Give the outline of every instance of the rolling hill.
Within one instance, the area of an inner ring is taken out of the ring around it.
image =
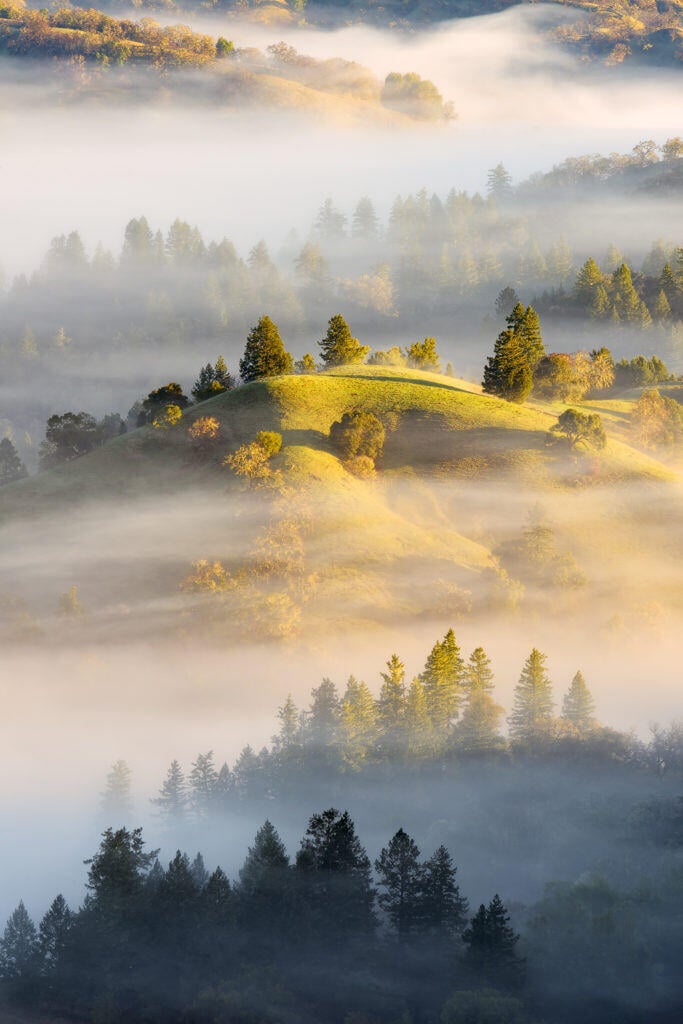
[[[178,425],[164,431],[149,426],[126,434],[87,456],[5,488],[0,492],[0,522],[6,550],[28,544],[35,552],[31,568],[5,565],[12,608],[5,626],[11,633],[18,608],[28,609],[50,636],[58,629],[57,596],[77,585],[94,638],[117,630],[125,637],[144,631],[183,638],[201,632],[214,639],[297,640],[309,632],[372,629],[418,618],[451,619],[524,609],[536,612],[549,585],[557,608],[584,606],[592,589],[619,588],[619,601],[643,602],[637,586],[625,571],[624,554],[650,559],[661,540],[652,506],[662,512],[676,501],[678,476],[660,463],[613,437],[600,455],[580,455],[548,442],[548,431],[561,409],[538,404],[518,406],[481,394],[475,385],[442,375],[402,369],[357,366],[317,374],[274,378],[243,386],[188,409]],[[375,473],[363,479],[337,457],[328,438],[331,424],[353,408],[373,412],[385,422],[387,437]],[[260,430],[279,431],[283,442],[264,479],[239,478],[224,462],[225,456],[251,441]],[[204,416],[216,421],[216,437],[200,451],[188,430]],[[675,600],[664,587],[659,594],[664,603]]]

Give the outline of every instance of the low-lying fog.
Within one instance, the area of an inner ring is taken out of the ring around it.
[[[226,19],[194,21],[193,28],[230,35],[238,45],[264,46],[283,38],[303,52],[319,57],[340,56],[366,64],[381,78],[390,70],[415,71],[434,80],[446,99],[452,99],[459,119],[443,126],[408,125],[402,130],[383,130],[374,125],[335,124],[280,110],[260,114],[154,105],[113,110],[105,98],[75,106],[46,102],[45,90],[6,89],[0,104],[0,173],[4,194],[13,196],[0,212],[0,260],[8,274],[32,269],[52,236],[78,227],[88,245],[117,246],[124,223],[143,211],[152,222],[167,224],[177,216],[196,224],[209,237],[229,236],[239,247],[249,247],[264,236],[276,247],[292,227],[305,231],[326,194],[348,207],[367,193],[384,216],[394,196],[423,186],[443,194],[451,187],[484,191],[487,170],[502,160],[517,181],[574,153],[627,151],[642,138],[664,139],[680,132],[679,83],[673,72],[589,68],[547,42],[539,33],[548,18],[563,17],[555,10],[520,8],[505,13],[440,25],[434,30],[407,36],[357,26],[332,32],[259,27]],[[615,212],[614,225],[622,223],[621,211]]]

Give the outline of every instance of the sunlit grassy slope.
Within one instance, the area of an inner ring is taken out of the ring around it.
[[[63,574],[60,585],[79,584],[95,608],[136,600],[147,609],[162,596],[175,595],[163,616],[165,630],[188,593],[177,588],[200,559],[222,563],[237,582],[217,607],[216,634],[225,638],[226,620],[237,637],[242,629],[269,637],[299,635],[303,625],[327,632],[384,625],[419,617],[455,618],[509,597],[510,582],[498,561],[502,543],[518,534],[530,512],[540,500],[553,520],[558,551],[601,566],[595,583],[602,587],[627,564],[624,554],[662,544],[659,535],[645,539],[655,509],[663,509],[675,473],[614,437],[600,455],[574,456],[559,445],[548,445],[548,432],[562,407],[532,404],[518,406],[481,394],[479,386],[442,375],[361,365],[308,376],[286,376],[249,384],[187,410],[179,425],[167,430],[142,428],[58,469],[0,489],[0,527],[8,539],[30,530],[33,537],[61,537],[60,544],[75,552],[90,544],[77,578]],[[330,425],[350,409],[366,409],[380,415],[388,428],[385,447],[374,478],[358,478],[337,456],[329,442]],[[223,462],[224,457],[264,429],[281,432],[284,446],[270,464],[278,471],[275,489],[248,488]],[[216,447],[201,458],[193,447],[187,428],[204,415],[221,423]],[[622,414],[621,402],[600,404],[609,432]],[[97,566],[116,551],[116,573]],[[190,600],[213,600],[203,593]]]
[[[366,409],[381,415],[396,414],[397,428],[388,432],[384,455],[379,467],[384,474],[413,474],[427,471],[483,479],[504,471],[519,475],[521,482],[560,486],[565,482],[566,459],[563,450],[547,444],[548,431],[564,407],[535,403],[519,406],[481,394],[478,385],[437,374],[384,367],[353,366],[314,375],[276,377],[244,386],[187,410],[179,426],[164,432],[149,427],[131,432],[90,455],[0,491],[0,517],[18,512],[43,511],[55,503],[107,496],[170,493],[194,483],[224,488],[231,478],[228,471],[195,459],[186,430],[198,416],[212,415],[221,422],[223,453],[251,440],[260,429],[281,431],[284,445],[280,458],[287,472],[300,483],[307,479],[325,481],[334,487],[351,477],[330,450],[328,437],[331,424],[349,409]],[[671,480],[674,474],[655,459],[628,446],[624,421],[630,404],[626,399],[584,403],[602,414],[610,440],[591,471],[608,480]]]

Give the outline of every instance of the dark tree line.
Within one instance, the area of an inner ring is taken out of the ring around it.
[[[179,850],[164,869],[155,850],[146,850],[141,829],[106,829],[97,853],[89,860],[85,899],[78,911],[71,911],[60,894],[36,927],[21,902],[9,918],[0,942],[0,973],[5,991],[18,1002],[53,1012],[117,1021],[276,1021],[286,1005],[296,1007],[295,1020],[337,1020],[339,1014],[371,1008],[380,1020],[390,1020],[397,1007],[415,1007],[419,1016],[433,1014],[454,989],[496,988],[501,993],[519,992],[524,984],[524,964],[505,908],[497,894],[469,920],[467,900],[461,895],[452,858],[443,845],[424,861],[414,841],[400,828],[374,862],[375,876],[349,813],[330,808],[312,816],[292,864],[274,826],[267,820],[257,833],[236,879],[231,882],[220,867],[209,873],[200,853],[192,860]],[[259,994],[252,992],[252,978],[259,978]]]

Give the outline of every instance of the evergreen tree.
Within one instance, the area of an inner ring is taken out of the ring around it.
[[[0,440],[0,486],[25,478],[28,474],[25,466],[19,456],[15,447],[10,439],[6,437]]]
[[[518,295],[514,288],[508,285],[500,291],[495,301],[495,311],[497,316],[507,319],[511,312],[520,302]]]
[[[360,345],[358,339],[352,337],[349,326],[341,314],[336,314],[329,320],[326,335],[319,343],[323,363],[327,366],[336,366],[364,362],[370,350],[369,346]]]
[[[132,806],[131,797],[131,772],[127,763],[123,760],[118,760],[113,765],[107,776],[105,789],[101,796],[101,809],[105,816],[119,816],[129,814]]]
[[[651,310],[652,319],[658,322],[665,322],[671,320],[671,307],[664,288],[660,288]]]
[[[341,703],[341,741],[342,755],[346,763],[355,768],[361,767],[376,738],[376,730],[377,710],[371,693],[365,682],[359,682],[352,675],[348,681],[346,690]]]
[[[343,935],[349,940],[358,939],[375,929],[374,908],[375,892],[372,885],[370,861],[355,832],[355,826],[348,813],[331,808],[311,817],[296,860],[297,871],[303,883],[301,894],[307,902],[320,939],[334,943]]]
[[[353,213],[351,233],[354,238],[360,238],[367,241],[377,238],[379,231],[379,221],[376,214],[371,200],[367,196],[361,198],[358,202]]]
[[[603,284],[599,284],[596,288],[590,301],[587,307],[588,315],[593,319],[601,320],[606,318],[611,314],[612,308],[607,291]]]
[[[239,873],[239,884],[241,897],[248,900],[251,908],[257,903],[261,903],[261,909],[266,912],[270,897],[282,886],[283,880],[289,869],[289,860],[283,842],[271,822],[266,820],[256,834],[253,845],[249,847],[246,859]]]
[[[188,797],[184,775],[182,768],[177,760],[173,760],[168,769],[167,774],[157,797],[152,798],[151,802],[159,807],[161,816],[169,823],[174,823],[182,820],[186,813]]]
[[[579,306],[587,310],[594,300],[597,287],[604,286],[604,276],[595,260],[591,257],[584,264],[579,271],[574,286],[574,296]]]
[[[382,682],[378,700],[378,722],[382,737],[382,745],[394,752],[401,746],[403,736],[405,713],[405,665],[394,652],[386,664],[387,671],[381,673]]]
[[[440,372],[440,357],[437,351],[436,344],[436,339],[432,337],[425,337],[422,342],[416,342],[405,349],[406,358],[409,366],[427,371]]]
[[[457,870],[446,847],[441,845],[423,865],[422,890],[422,926],[431,934],[442,939],[451,938],[460,935],[467,922],[468,902],[461,894],[456,879]]]
[[[334,746],[338,738],[341,711],[339,696],[333,682],[328,678],[324,678],[320,685],[311,691],[312,700],[308,715],[308,734],[312,745],[324,749]]]
[[[293,361],[291,356],[285,349],[278,328],[268,316],[263,316],[248,334],[244,355],[239,364],[241,377],[247,383],[262,378],[292,373],[293,369]]]
[[[487,196],[493,198],[498,201],[504,201],[510,198],[512,194],[512,178],[502,163],[500,163],[488,171],[487,178]]]
[[[49,971],[56,969],[64,950],[67,937],[74,923],[74,916],[61,893],[53,901],[41,920],[39,927],[38,939],[40,954],[44,970]]]
[[[190,868],[193,881],[198,891],[203,891],[209,880],[209,874],[205,866],[202,854],[198,852],[193,860]]]
[[[494,987],[509,988],[517,988],[522,984],[524,977],[524,962],[517,953],[516,946],[519,939],[511,927],[509,915],[497,893],[487,907],[482,904],[463,934],[463,940],[466,945],[465,963],[479,981],[483,981]]]
[[[233,775],[227,763],[224,762],[218,772],[213,790],[212,804],[216,813],[225,812],[231,805],[235,792],[235,783]]]
[[[419,925],[422,911],[423,879],[423,869],[420,863],[420,852],[416,844],[401,827],[393,837],[387,847],[383,848],[375,863],[375,867],[379,880],[379,889],[378,902],[396,932],[399,943],[405,943]]]
[[[488,693],[492,692],[494,688],[494,676],[491,666],[491,662],[482,647],[477,647],[471,654],[467,665],[464,671],[464,683],[471,692],[475,690]]]
[[[234,387],[234,381],[228,370],[227,365],[222,355],[219,355],[214,367],[210,362],[200,370],[198,377],[194,384],[191,392],[196,402],[202,402]]]
[[[9,979],[30,977],[36,973],[39,949],[37,932],[34,924],[27,912],[24,903],[21,901],[9,917],[0,942],[0,977]]]
[[[523,351],[531,371],[545,354],[538,314],[532,306],[524,307],[522,303],[518,303],[506,319],[507,326],[521,339]]]
[[[429,653],[421,679],[424,689],[429,716],[438,740],[444,740],[453,722],[457,718],[462,698],[462,687],[464,667],[453,629],[449,629],[442,641],[438,641]]]
[[[488,358],[484,371],[482,386],[484,392],[521,405],[530,394],[533,384],[533,374],[526,355],[523,340],[514,330],[508,328],[499,334],[495,343],[493,355]]]
[[[491,695],[482,689],[474,689],[469,692],[461,718],[454,730],[454,737],[458,750],[469,753],[489,752],[504,747],[504,742],[499,731],[499,724],[504,712],[503,707],[494,701]]]
[[[102,835],[102,841],[96,855],[85,862],[89,867],[87,884],[89,908],[111,918],[124,912],[141,891],[146,878],[157,857],[158,850],[145,851],[141,827],[130,831],[125,828],[116,829],[108,828]]]
[[[410,756],[418,758],[426,756],[433,748],[434,742],[432,732],[432,728],[425,691],[422,681],[418,676],[412,680],[406,699],[405,712],[405,738],[407,751]]]
[[[288,694],[284,705],[278,709],[277,716],[280,723],[280,731],[273,741],[275,748],[279,751],[286,751],[290,750],[299,744],[301,738],[300,734],[301,718],[291,694]]]
[[[570,722],[583,734],[591,731],[595,724],[595,703],[581,671],[577,671],[573,678],[569,689],[563,698],[562,718]]]
[[[218,774],[215,768],[213,750],[203,754],[199,754],[193,763],[189,778],[190,790],[190,802],[195,815],[204,816],[212,809],[214,803],[215,791]]]
[[[545,667],[546,656],[534,647],[527,659],[514,692],[513,709],[508,719],[511,737],[516,741],[522,743],[533,743],[547,733],[552,720],[553,707],[552,686]]]

